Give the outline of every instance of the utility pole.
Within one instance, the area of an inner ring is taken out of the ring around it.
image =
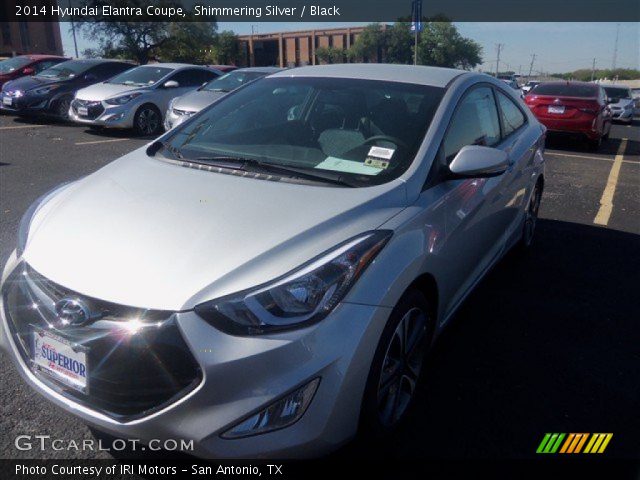
[[[422,29],[422,0],[413,0],[412,5],[412,21],[410,29],[414,34],[414,65],[417,65],[418,55],[418,41],[419,33]]]
[[[535,52],[533,55],[532,53],[532,59],[530,65],[529,73],[528,78],[531,77],[532,72],[534,63],[536,56]]]
[[[75,58],[79,58],[78,49],[75,27],[73,19],[73,15],[71,18],[71,27],[74,44],[75,54]],[[68,0],[69,11],[70,9],[71,11],[71,0]]]
[[[591,82],[593,82],[594,81],[595,73],[596,58],[594,58],[593,61],[592,65]]]
[[[617,58],[618,48],[619,32],[620,26],[619,22],[616,26],[616,34],[615,39],[613,56],[612,65],[612,70],[616,70]]]
[[[500,56],[502,48],[504,47],[504,44],[499,43],[497,44],[496,45],[497,52],[496,67],[496,78],[498,77],[499,69]]]

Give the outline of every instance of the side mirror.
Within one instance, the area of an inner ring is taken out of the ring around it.
[[[455,157],[449,166],[451,172],[455,178],[472,178],[493,177],[504,173],[509,165],[508,155],[504,151],[484,146],[470,145],[462,148]]]
[[[23,69],[22,73],[25,75],[32,75],[35,73],[35,69],[30,67],[27,67]]]
[[[163,85],[164,88],[175,88],[179,87],[179,83],[177,81],[173,80],[166,81]]]

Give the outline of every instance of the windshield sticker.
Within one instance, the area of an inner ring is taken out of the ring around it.
[[[373,146],[369,149],[368,157],[374,157],[389,160],[391,159],[395,151],[396,150],[388,148]]]
[[[382,160],[370,157],[366,159],[364,163],[365,165],[380,169],[387,169],[389,166],[389,162],[386,160]]]
[[[382,170],[375,167],[366,165],[361,162],[342,159],[334,157],[327,157],[324,161],[315,166],[315,168],[356,174],[373,175],[379,174]]]

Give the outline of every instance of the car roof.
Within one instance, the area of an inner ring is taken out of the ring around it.
[[[616,84],[599,84],[604,88],[609,88],[607,87],[613,88],[630,89],[632,88],[626,85]]]
[[[22,55],[32,60],[54,59],[57,59],[70,60],[70,58],[62,56],[53,55],[41,54],[30,54],[26,55]]]
[[[454,79],[464,74],[468,75],[472,73],[462,70],[436,67],[389,64],[334,64],[330,65],[310,66],[288,69],[270,76],[273,77],[310,77],[343,78],[364,79],[408,83],[439,87],[445,87]]]
[[[131,63],[123,60],[111,59],[71,59],[66,61],[71,62],[84,64],[90,66],[94,65],[98,65],[106,63],[131,64]]]
[[[183,68],[198,68],[209,69],[208,67],[204,66],[190,64],[180,63],[150,63],[152,64],[140,65],[142,67],[158,67],[167,68],[175,70]]]
[[[285,69],[277,67],[249,67],[245,68],[241,68],[234,70],[234,72],[239,71],[245,72],[266,73],[264,74],[276,73],[285,70]]]

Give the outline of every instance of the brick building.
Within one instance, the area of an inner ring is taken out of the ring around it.
[[[243,57],[243,66],[272,66],[289,67],[319,64],[315,53],[316,49],[322,47],[331,47],[343,49],[348,49],[355,41],[365,27],[351,27],[345,28],[321,29],[246,35],[239,37],[241,53]]]
[[[0,4],[0,18],[11,20],[0,22],[0,57],[8,57],[23,54],[42,54],[63,55],[63,50],[59,22],[17,21],[14,8],[10,7],[10,3],[3,0]],[[28,3],[36,6],[55,5],[55,0],[33,0]]]

